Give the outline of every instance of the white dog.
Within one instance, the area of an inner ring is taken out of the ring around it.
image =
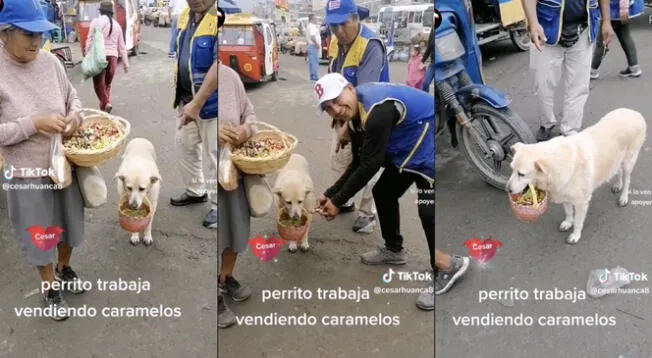
[[[316,199],[313,182],[309,172],[309,165],[306,159],[302,156],[298,154],[292,154],[290,159],[287,164],[279,173],[274,186],[274,191],[277,201],[278,210],[285,208],[290,217],[299,219],[303,216],[302,207],[311,214],[316,207]],[[307,252],[309,248],[308,235],[309,228],[301,240],[300,247],[303,252]],[[293,253],[297,251],[297,242],[291,241],[287,250]],[[310,218],[308,224],[310,226]]]
[[[641,113],[628,109],[621,108],[608,113],[596,124],[575,135],[555,138],[549,141],[533,144],[518,143],[512,146],[513,158],[511,165],[513,171],[507,185],[507,190],[512,194],[520,194],[531,184],[547,192],[551,202],[564,204],[565,218],[559,229],[565,232],[574,229],[565,242],[575,244],[580,240],[584,222],[593,191],[618,174],[618,179],[612,188],[612,192],[620,194],[617,203],[619,207],[627,206],[632,171],[646,138],[646,123]]]
[[[133,233],[130,240],[133,245],[137,245],[140,241],[139,237],[142,233],[144,244],[148,246],[152,244],[153,240],[151,230],[157,207],[161,178],[156,162],[156,155],[154,147],[152,143],[146,139],[142,138],[135,138],[128,143],[124,151],[122,158],[123,160],[118,171],[115,176],[119,197],[127,196],[128,205],[132,208],[136,209],[141,207],[146,196],[152,204],[152,218],[146,229],[140,233]]]

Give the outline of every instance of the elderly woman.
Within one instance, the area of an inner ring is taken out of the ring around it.
[[[242,173],[238,173],[238,188],[228,192],[220,185],[218,189],[219,221],[219,227],[218,250],[221,250],[221,264],[218,282],[219,286],[218,303],[218,324],[220,328],[231,327],[236,321],[233,312],[227,307],[222,294],[229,295],[235,302],[244,301],[250,297],[252,291],[247,287],[242,285],[232,276],[238,253],[242,252],[247,248],[250,231],[250,215],[249,206],[245,192]],[[228,143],[233,147],[237,147],[246,141],[256,129],[252,123],[256,120],[254,109],[248,98],[239,75],[232,69],[219,63],[218,68],[219,108],[219,148]]]
[[[48,175],[50,164],[50,147],[53,134],[70,135],[79,125],[77,111],[82,107],[77,94],[67,77],[64,69],[55,56],[40,49],[43,34],[57,27],[46,20],[40,8],[35,8],[33,2],[21,0],[4,0],[0,14],[0,140],[0,151],[4,159],[5,178],[8,182],[7,207],[12,233],[28,263],[37,267],[42,281],[41,287],[45,306],[55,308],[51,317],[56,320],[67,319],[67,305],[61,294],[62,288],[74,293],[81,293],[78,276],[69,265],[73,249],[83,244],[84,232],[84,205],[73,167],[72,184],[62,189],[56,187]],[[57,252],[56,268],[51,267]]]

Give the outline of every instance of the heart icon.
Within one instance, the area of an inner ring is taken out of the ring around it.
[[[488,239],[482,240],[478,238],[472,238],[466,241],[464,245],[468,248],[470,256],[479,263],[483,264],[491,260],[494,256],[498,247],[503,246],[501,242],[497,240],[493,240],[490,236]]]
[[[35,247],[44,252],[46,252],[56,247],[60,240],[60,235],[65,231],[59,227],[51,226],[46,229],[40,226],[33,226],[25,230],[30,233],[32,241]]]
[[[259,236],[259,237],[249,239],[249,244],[251,247],[254,255],[264,262],[270,261],[277,256],[281,248],[284,244],[284,240],[275,237],[269,238]]]

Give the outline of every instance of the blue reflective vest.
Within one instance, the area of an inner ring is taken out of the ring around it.
[[[544,31],[546,38],[546,44],[551,45],[556,45],[560,39],[562,31],[563,19],[563,13],[565,5],[565,0],[538,0],[536,7],[537,18]],[[587,6],[588,34],[590,42],[594,43],[597,37],[599,28],[600,14],[600,10],[598,4],[598,0],[587,0]]]
[[[645,9],[645,5],[643,0],[629,0],[629,19],[634,18],[639,16],[644,13]],[[616,21],[620,20],[620,0],[610,0],[610,13],[612,21]]]
[[[357,70],[364,59],[364,55],[367,45],[371,41],[380,41],[381,45],[386,48],[376,33],[363,24],[360,25],[360,33],[351,45],[340,68],[336,65],[339,54],[339,48],[337,38],[334,36],[331,37],[331,42],[329,46],[329,54],[330,60],[329,69],[329,73],[341,73],[353,86],[357,86]],[[389,82],[389,70],[387,60],[381,72],[379,82]]]
[[[189,61],[190,77],[193,84],[192,93],[194,97],[201,87],[206,75],[211,67],[217,60],[217,54],[215,51],[218,31],[217,8],[212,8],[204,17],[200,23],[191,39],[190,48],[191,53]],[[200,112],[200,118],[208,120],[218,118],[218,92],[214,91],[209,97]],[[178,16],[177,31],[177,48],[180,48],[184,38],[186,36],[191,14],[188,7]],[[179,67],[177,62],[175,69],[175,88],[177,88]],[[178,93],[175,93],[174,108],[178,103]]]
[[[359,105],[360,119],[364,130],[368,115],[374,107],[390,100],[396,101],[402,104],[404,109],[402,116],[392,132],[386,152],[387,156],[400,172],[411,172],[421,175],[432,185],[434,185],[435,169],[435,124],[434,97],[426,92],[400,84],[375,82],[361,85],[356,88]]]

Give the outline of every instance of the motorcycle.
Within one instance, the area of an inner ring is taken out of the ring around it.
[[[445,133],[447,128],[451,136],[451,144],[455,149],[461,144],[461,151],[484,181],[496,188],[504,190],[511,172],[508,165],[512,157],[511,147],[515,142],[535,143],[535,136],[523,120],[508,107],[510,102],[504,94],[493,88],[485,85],[481,70],[482,61],[474,24],[471,0],[439,0],[436,5],[435,18],[435,80],[436,138]]]

